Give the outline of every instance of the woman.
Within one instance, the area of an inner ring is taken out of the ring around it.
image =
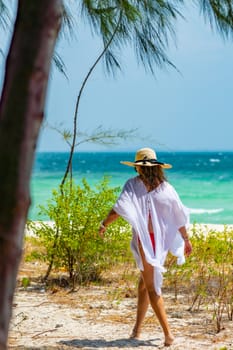
[[[192,248],[186,229],[189,219],[189,215],[187,210],[183,205],[178,195],[175,190],[166,180],[163,170],[172,166],[158,161],[155,152],[149,148],[144,148],[137,151],[134,162],[120,162],[123,164],[134,167],[139,175],[127,181],[118,199],[106,218],[102,221],[99,229],[99,233],[102,237],[107,227],[120,216],[132,225],[133,237],[131,243],[131,248],[141,273],[138,288],[138,300],[136,320],[131,337],[134,338],[139,338],[141,328],[149,303],[150,303],[159,321],[164,333],[165,339],[165,346],[170,346],[174,340],[167,318],[161,294],[162,280],[162,274],[165,270],[163,266],[168,252],[169,251],[178,258],[178,264],[184,263],[185,259],[184,255],[190,255]]]

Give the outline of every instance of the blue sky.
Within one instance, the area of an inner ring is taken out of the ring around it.
[[[117,146],[109,148],[88,144],[81,145],[77,150],[134,150],[140,147],[147,146],[153,147],[158,150],[172,151],[181,150],[233,150],[232,132],[233,128],[232,96],[233,92],[232,84],[233,78],[233,40],[225,42],[220,36],[210,30],[209,26],[193,7],[186,12],[186,21],[180,20],[177,26],[177,45],[170,44],[169,57],[179,70],[181,75],[171,68],[164,70],[156,69],[156,78],[139,67],[132,52],[126,51],[121,53],[123,65],[123,73],[118,73],[115,78],[105,75],[101,62],[86,86],[81,102],[79,118],[79,130],[90,132],[100,125],[106,128],[131,130],[129,129],[138,128],[139,137],[128,141],[123,141]],[[71,130],[76,98],[83,78],[100,51],[101,47],[97,39],[92,37],[86,28],[82,28],[77,34],[77,39],[69,42],[61,40],[57,48],[67,67],[68,81],[53,67],[46,106],[46,118],[50,124],[55,125],[62,123],[65,128]],[[69,150],[59,134],[52,130],[44,129],[41,133],[37,151],[64,151]]]

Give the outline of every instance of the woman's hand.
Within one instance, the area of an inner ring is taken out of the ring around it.
[[[103,223],[102,221],[100,224],[100,226],[98,232],[99,235],[102,239],[104,236],[104,232],[106,231],[106,227]]]
[[[184,240],[184,245],[185,243],[184,248],[184,252],[186,256],[189,256],[191,254],[192,250],[192,245],[190,240],[188,239],[186,240]]]
[[[116,220],[119,216],[114,210],[115,209],[111,209],[106,218],[102,221],[101,220],[100,226],[98,232],[101,238],[105,237],[104,236],[104,232],[106,231],[108,225],[109,225]]]
[[[184,252],[186,256],[189,256],[191,254],[192,250],[192,245],[189,239],[189,235],[188,234],[185,226],[183,226],[179,228],[179,231],[184,241]]]

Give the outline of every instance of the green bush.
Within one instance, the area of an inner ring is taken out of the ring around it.
[[[118,219],[117,222],[108,227],[104,240],[98,236],[98,230],[100,222],[107,214],[116,200],[120,188],[110,188],[108,185],[108,179],[104,178],[94,189],[89,186],[86,180],[82,180],[82,184],[67,183],[62,190],[53,191],[52,196],[45,207],[40,206],[40,215],[47,215],[50,219],[53,225],[43,222],[39,225],[35,223],[30,223],[31,228],[35,234],[39,237],[42,244],[46,249],[46,253],[43,259],[50,265],[46,275],[47,278],[52,267],[62,268],[68,271],[69,277],[73,284],[78,283],[82,283],[99,279],[102,271],[106,268],[117,262],[122,261],[122,257],[127,260],[132,258],[129,247],[129,241],[131,233],[129,226],[122,219]]]

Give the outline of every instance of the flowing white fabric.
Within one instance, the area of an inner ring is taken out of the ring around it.
[[[155,190],[148,192],[142,180],[138,176],[128,180],[125,184],[121,193],[113,208],[118,214],[131,224],[133,233],[131,244],[131,248],[140,271],[144,269],[138,247],[138,239],[139,237],[147,262],[154,267],[154,284],[157,295],[161,295],[161,290],[163,279],[162,273],[165,271],[164,264],[168,251],[178,258],[176,263],[181,264],[185,262],[184,249],[184,242],[178,230],[180,227],[189,225],[189,211],[182,203],[177,193],[172,185],[167,182],[161,183]],[[148,229],[148,221],[149,213],[150,213],[154,234],[156,244],[156,248],[154,253]]]

